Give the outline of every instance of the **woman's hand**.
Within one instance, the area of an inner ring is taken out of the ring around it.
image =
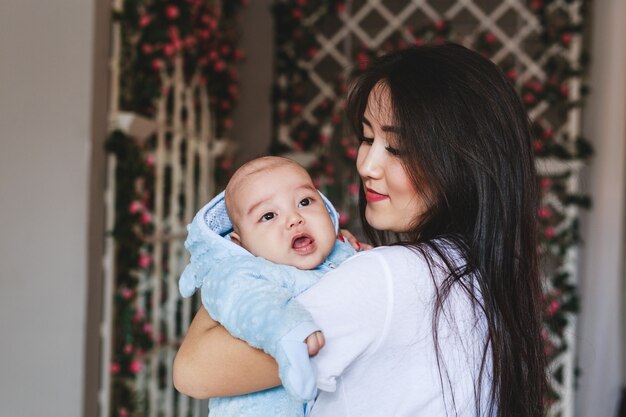
[[[347,239],[350,244],[354,249],[358,251],[363,250],[368,250],[373,248],[373,246],[367,243],[359,242],[355,236],[350,232],[346,229],[340,229],[338,237],[341,241],[344,241],[344,238]]]
[[[271,388],[280,385],[280,380],[278,376],[278,366],[272,357],[259,350],[253,348],[243,341],[232,336],[220,325],[212,319],[203,307],[201,307],[192,322],[174,361],[173,378],[174,385],[178,391],[188,396],[199,399],[239,395]]]

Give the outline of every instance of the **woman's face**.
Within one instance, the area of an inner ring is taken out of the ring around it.
[[[416,191],[402,164],[396,136],[399,130],[393,120],[388,89],[384,85],[380,84],[373,88],[369,95],[366,109],[364,114],[363,135],[359,149],[356,164],[363,183],[367,203],[365,213],[367,222],[375,229],[396,232],[407,232],[413,223],[425,212],[426,206],[422,198]]]

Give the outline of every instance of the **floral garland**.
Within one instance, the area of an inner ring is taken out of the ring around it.
[[[113,20],[121,26],[120,89],[119,108],[150,119],[155,117],[155,103],[163,97],[171,97],[170,93],[162,84],[161,73],[172,74],[175,56],[182,57],[185,80],[198,75],[200,85],[207,89],[217,125],[215,134],[219,137],[224,136],[233,125],[231,113],[239,97],[237,63],[243,59],[243,51],[238,47],[237,22],[238,12],[244,1],[180,0],[125,0],[121,10],[113,10]],[[115,187],[115,213],[114,228],[110,233],[115,242],[115,286],[112,344],[112,357],[109,369],[111,376],[111,416],[120,417],[145,414],[148,407],[146,398],[136,390],[134,383],[150,351],[165,341],[154,339],[149,306],[144,310],[140,308],[138,288],[139,276],[150,273],[154,261],[150,255],[152,247],[148,237],[154,232],[153,215],[150,208],[154,206],[155,168],[154,150],[156,145],[154,135],[141,143],[119,130],[113,130],[106,143],[106,151],[116,156]],[[218,180],[227,178],[231,160],[223,157],[216,170]]]
[[[336,78],[335,99],[325,99],[311,113],[315,122],[307,121],[300,116],[306,104],[307,84],[311,82],[307,62],[314,58],[318,48],[316,37],[324,23],[311,17],[308,21],[302,16],[318,16],[323,12],[345,13],[345,4],[334,1],[305,1],[291,2],[276,0],[273,9],[276,25],[276,80],[274,90],[274,122],[277,127],[273,153],[293,152],[314,154],[309,170],[319,186],[342,208],[342,225],[358,230],[358,226],[349,215],[356,213],[356,196],[358,188],[353,168],[356,158],[357,140],[340,128],[344,119],[343,109],[346,86],[343,73]],[[569,207],[589,208],[591,200],[586,196],[568,192],[567,182],[574,173],[570,170],[563,173],[538,177],[541,206],[538,213],[540,236],[540,252],[545,263],[551,263],[551,267],[543,271],[545,278],[544,307],[544,344],[547,357],[551,361],[568,349],[564,332],[579,307],[577,291],[565,267],[566,253],[580,241],[577,219],[566,224],[564,212]],[[553,113],[565,121],[567,110],[583,105],[581,100],[571,101],[568,83],[571,78],[584,76],[587,59],[586,53],[582,53],[578,63],[572,64],[560,54],[555,54],[542,65],[547,75],[545,82],[533,78],[520,82],[513,60],[505,60],[499,64],[512,83],[516,85],[524,103],[530,113],[542,103],[547,103]],[[354,50],[352,75],[362,72],[376,56],[410,46],[406,38],[413,39],[415,45],[449,41],[464,42],[454,32],[454,21],[441,21],[425,23],[417,28],[407,26],[395,33],[376,51],[363,44]],[[556,135],[548,120],[538,118],[532,121],[533,146],[536,158],[583,163],[592,155],[592,149],[588,141],[582,137],[570,138],[565,134]],[[528,7],[537,18],[542,29],[539,39],[540,51],[556,48],[566,49],[582,30],[582,23],[572,23],[569,14],[563,11],[554,0],[531,0]],[[475,37],[471,47],[490,59],[498,49],[498,39],[493,33],[484,32]],[[561,398],[553,388],[546,399],[548,407]],[[577,1],[580,6],[580,15],[585,16],[586,0]],[[558,370],[552,377],[561,384],[564,377]],[[583,85],[581,95],[588,91]],[[548,195],[557,197],[551,200]]]

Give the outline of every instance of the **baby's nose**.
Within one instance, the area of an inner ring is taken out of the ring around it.
[[[296,214],[292,216],[291,216],[288,223],[288,228],[292,228],[296,226],[300,225],[304,223],[304,220],[300,215]]]

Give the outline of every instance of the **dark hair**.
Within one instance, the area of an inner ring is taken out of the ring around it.
[[[410,48],[381,57],[352,84],[346,111],[356,133],[362,135],[363,117],[370,93],[377,85],[387,89],[395,125],[399,130],[397,138],[401,161],[416,190],[426,203],[426,212],[414,221],[410,229],[397,244],[408,246],[424,254],[432,271],[436,263],[432,254],[444,263],[449,274],[443,282],[436,283],[436,298],[432,325],[438,359],[437,319],[453,286],[459,286],[486,318],[488,339],[484,346],[481,367],[475,387],[479,392],[489,353],[492,363],[491,399],[487,416],[497,408],[497,416],[543,416],[543,396],[547,387],[540,317],[541,286],[539,281],[536,233],[537,197],[535,171],[527,113],[513,87],[498,67],[475,52],[454,43]],[[389,237],[385,231],[377,231],[367,224],[364,214],[366,204],[361,186],[360,210],[365,232],[375,245],[389,243]],[[449,252],[442,247],[441,242],[450,242],[460,251],[466,263],[463,267],[456,266]],[[475,404],[480,415],[480,391]],[[480,288],[481,297],[475,297],[474,287]]]

